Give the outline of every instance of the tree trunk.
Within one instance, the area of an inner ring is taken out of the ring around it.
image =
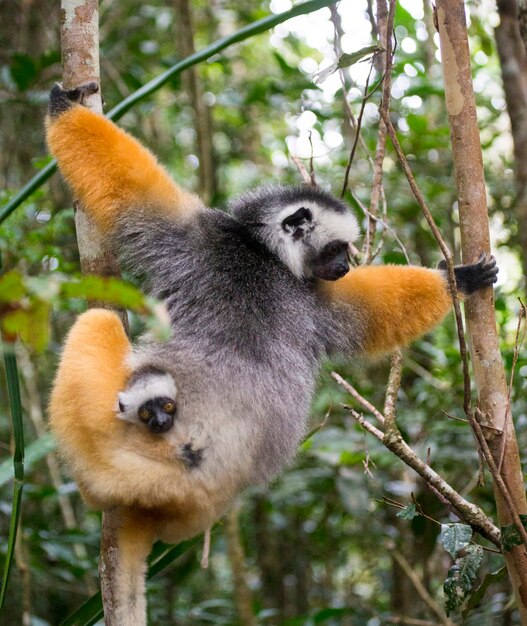
[[[516,0],[498,0],[497,5],[500,18],[500,23],[495,30],[497,49],[501,68],[503,85],[511,126],[514,149],[516,194],[515,208],[518,225],[518,236],[522,253],[524,275],[527,276],[527,54],[520,33],[518,18],[518,8]]]
[[[99,34],[98,25],[99,19],[98,0],[61,0],[61,41],[64,88],[70,89],[87,82],[94,81],[100,84],[99,61]],[[106,276],[120,274],[117,259],[104,246],[101,238],[95,226],[79,204],[75,203],[75,224],[82,272],[86,274],[95,274]],[[116,513],[110,511],[103,514],[99,571],[106,625],[115,625],[115,600],[114,575],[119,565],[116,544],[116,533],[117,521],[114,517]],[[102,113],[102,101],[100,92],[86,99],[85,106],[98,113]],[[127,329],[126,314],[120,311],[122,322]],[[82,152],[78,160],[82,162]]]
[[[199,185],[198,194],[207,206],[213,201],[217,191],[216,171],[214,159],[214,151],[212,137],[212,125],[210,109],[206,104],[203,95],[203,90],[201,85],[198,67],[192,66],[182,76],[185,86],[185,90],[190,96],[193,111],[196,134],[196,146],[199,162]],[[193,26],[191,3],[187,0],[175,0],[175,6],[179,19],[177,23],[178,46],[182,59],[191,55],[195,52],[193,36],[194,31]]]
[[[449,118],[459,206],[463,262],[473,263],[482,252],[490,253],[488,220],[481,150],[472,83],[464,4],[462,0],[437,0],[437,21],[439,33],[444,77],[446,104]],[[478,399],[478,405],[485,420],[495,428],[503,431],[502,436],[489,430],[488,444],[495,462],[499,466],[502,447],[502,438],[505,438],[505,451],[501,473],[517,514],[527,514],[527,505],[517,443],[508,398],[508,392],[499,347],[491,288],[475,293],[466,303],[467,326]],[[523,544],[504,553],[523,625],[527,623],[527,553]],[[511,511],[495,484],[495,495],[500,526],[510,525],[513,521]]]

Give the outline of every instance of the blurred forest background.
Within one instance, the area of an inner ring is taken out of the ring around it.
[[[455,611],[447,622],[442,616],[442,584],[453,560],[437,540],[441,524],[458,520],[415,474],[354,422],[341,404],[353,402],[328,374],[335,369],[377,407],[382,408],[389,364],[327,363],[312,410],[312,428],[326,422],[304,444],[293,467],[270,488],[246,492],[235,515],[214,530],[209,569],[201,570],[199,543],[148,584],[151,624],[295,625],[464,624],[505,626],[519,623],[506,575],[498,575],[465,618]],[[234,194],[261,183],[275,181],[301,182],[298,161],[314,173],[318,183],[340,195],[355,134],[349,117],[359,117],[370,61],[358,63],[316,84],[314,75],[340,55],[376,43],[375,4],[357,0],[292,20],[233,47],[173,81],[128,112],[119,122],[155,151],[178,181],[202,194],[213,206],[222,206]],[[100,516],[84,508],[74,485],[60,469],[45,425],[47,398],[62,339],[77,313],[86,307],[84,298],[61,297],[56,287],[80,275],[71,200],[59,176],[55,176],[1,224],[0,241],[4,271],[17,270],[15,283],[0,282],[0,302],[5,313],[21,280],[31,287],[31,298],[21,289],[20,303],[32,314],[24,342],[17,345],[26,436],[26,481],[16,559],[1,624],[58,624],[96,589]],[[505,27],[514,3],[485,0],[467,2],[473,71],[486,174],[493,247],[500,269],[496,306],[503,357],[510,376],[527,248],[527,166],[525,133],[527,61],[513,49],[514,37]],[[103,92],[108,109],[189,53],[270,13],[290,9],[289,0],[270,1],[102,0],[100,56]],[[391,116],[416,179],[451,249],[459,248],[458,219],[437,37],[428,1],[402,0],[397,4]],[[50,86],[60,78],[59,3],[54,0],[2,0],[0,7],[0,172],[2,205],[48,161],[42,125]],[[451,315],[439,328],[406,350],[397,408],[398,424],[411,446],[467,498],[494,516],[492,485],[478,486],[478,454],[468,423],[448,417],[463,418],[462,374],[453,319]],[[377,228],[375,263],[415,263],[433,267],[442,258],[389,144],[383,168],[387,229]],[[365,229],[368,224],[360,205],[371,206],[372,160],[377,144],[380,90],[376,90],[364,106],[361,132],[345,196]],[[12,438],[6,387],[1,377],[0,404],[0,534],[7,536],[12,502]],[[513,382],[512,409],[521,451],[527,450],[527,362],[522,349]],[[502,556],[486,550],[478,580],[503,567]],[[420,513],[411,519],[396,516],[402,507],[414,503]],[[238,615],[245,599],[255,619]],[[369,89],[382,77],[374,69]],[[510,81],[506,100],[502,81]]]

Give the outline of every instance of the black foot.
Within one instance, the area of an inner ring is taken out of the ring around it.
[[[75,104],[84,104],[86,98],[91,95],[99,91],[99,85],[95,82],[89,82],[70,90],[66,90],[57,82],[53,87],[50,94],[49,111],[49,115],[53,118],[68,110]]]
[[[203,459],[203,454],[204,450],[203,448],[195,450],[192,446],[192,443],[187,443],[182,446],[181,451],[181,456],[185,464],[188,469],[194,469],[198,467],[201,463]]]
[[[487,258],[486,254],[483,252],[476,263],[467,265],[462,265],[454,267],[457,287],[459,291],[466,295],[469,295],[480,289],[492,286],[497,280],[498,269],[495,258],[491,256]],[[444,260],[439,263],[438,268],[442,270],[446,270],[446,263]]]

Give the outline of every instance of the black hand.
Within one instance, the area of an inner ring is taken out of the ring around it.
[[[473,264],[456,266],[454,269],[457,287],[459,291],[468,296],[477,290],[492,286],[497,280],[498,269],[495,258],[491,256],[487,259],[486,254],[482,253],[477,262]],[[437,267],[446,272],[446,261],[442,260]]]
[[[53,118],[66,111],[75,104],[83,104],[86,97],[98,92],[100,86],[95,82],[90,82],[71,90],[64,90],[60,84],[56,83],[53,87],[50,94],[49,109],[49,115]]]

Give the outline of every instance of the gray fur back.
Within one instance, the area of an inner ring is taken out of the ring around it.
[[[135,365],[148,363],[169,371],[174,377],[178,390],[178,415],[174,428],[165,436],[176,445],[186,440],[204,449],[204,461],[195,475],[206,482],[226,480],[225,489],[240,489],[247,485],[272,479],[293,458],[304,434],[319,361],[324,355],[339,350],[353,354],[359,349],[360,331],[349,327],[350,311],[344,316],[322,300],[314,285],[298,279],[262,245],[253,239],[237,220],[219,211],[204,209],[190,227],[182,227],[165,220],[148,221],[126,218],[120,226],[117,245],[126,267],[143,279],[146,291],[165,302],[171,317],[172,337],[166,344],[146,344],[136,348]]]

